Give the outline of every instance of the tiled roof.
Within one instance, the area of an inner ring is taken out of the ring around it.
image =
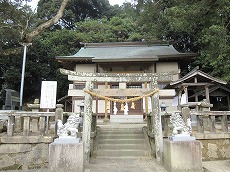
[[[84,60],[90,59],[94,62],[115,61],[158,61],[160,57],[161,58],[172,57],[189,57],[193,56],[194,58],[195,54],[193,53],[179,53],[172,45],[164,44],[150,44],[141,42],[135,43],[130,43],[125,42],[121,43],[96,43],[84,44],[84,48],[83,46],[75,55],[69,56],[59,56],[55,58],[60,59],[64,59],[81,60],[86,59]]]

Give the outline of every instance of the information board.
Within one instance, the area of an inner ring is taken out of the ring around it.
[[[55,109],[56,107],[56,101],[57,85],[57,81],[42,81],[41,90],[41,91],[40,108],[51,109]]]

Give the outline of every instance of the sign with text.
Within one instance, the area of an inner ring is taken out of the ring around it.
[[[53,109],[57,108],[56,107],[56,101],[57,85],[57,81],[42,81],[41,92],[40,108]]]

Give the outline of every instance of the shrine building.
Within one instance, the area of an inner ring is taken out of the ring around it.
[[[160,74],[158,81],[158,87],[160,90],[160,103],[166,105],[169,111],[177,110],[177,106],[172,106],[174,98],[176,94],[174,89],[162,89],[171,82],[179,79],[181,70],[186,69],[189,64],[193,61],[197,54],[193,53],[179,53],[173,46],[163,42],[153,42],[149,43],[143,42],[120,42],[118,43],[88,43],[82,44],[80,50],[75,54],[71,56],[57,56],[56,58],[64,67],[66,69],[77,72],[92,73],[111,73],[116,74],[155,73]],[[73,82],[69,85],[68,96],[65,97],[71,98],[72,106],[71,112],[79,113],[81,109],[81,105],[84,104],[84,94],[85,82],[78,81],[70,78],[68,79]],[[144,83],[136,81],[131,82],[122,83],[110,82],[94,82],[94,89],[104,90],[103,89],[109,90],[118,89],[148,89],[151,85],[146,82]],[[93,113],[97,113],[99,117],[103,117],[105,114],[109,116],[114,115],[114,106],[113,102],[107,102],[103,99],[94,96],[93,105]],[[136,104],[129,103],[127,104],[128,108],[128,115],[141,115],[143,116],[151,110],[150,99],[143,98],[134,102]],[[136,96],[134,92],[132,96],[129,94],[120,95],[115,93],[109,93],[105,96],[121,99],[125,99]],[[119,102],[116,104],[117,110],[116,115],[125,115]]]

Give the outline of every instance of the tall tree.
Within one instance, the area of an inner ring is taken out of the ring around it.
[[[0,71],[1,77],[1,81],[2,91],[5,87],[16,88],[17,91],[20,83],[16,82],[21,80],[18,77],[21,65],[15,66],[16,62],[12,63],[13,55],[16,57],[22,56],[22,52],[20,47],[19,42],[26,43],[31,43],[35,37],[42,33],[46,29],[50,27],[57,22],[62,16],[65,8],[69,0],[63,0],[57,13],[57,14],[50,19],[41,24],[36,27],[31,21],[32,15],[32,10],[26,5],[24,6],[20,3],[24,0],[18,0],[18,2],[13,1],[1,0],[0,3],[1,10],[0,25],[1,42],[0,47],[3,51],[0,52],[0,57],[6,57],[3,59],[1,59],[0,63],[3,64]],[[7,62],[9,62],[10,66],[6,66]],[[13,71],[14,75],[11,75]],[[7,34],[11,32],[12,34]]]
[[[81,21],[85,19],[96,19],[100,18],[105,15],[107,11],[111,10],[112,7],[110,5],[108,0],[70,0],[67,6],[64,14],[61,20],[61,22],[57,23],[57,27],[63,27],[71,29],[75,28],[75,26],[76,22]],[[52,18],[55,13],[55,11],[59,8],[58,5],[59,5],[61,0],[54,1],[46,0],[40,0],[38,4],[38,18],[43,19],[47,19]]]
[[[163,39],[170,42],[181,52],[187,52],[191,51],[200,53],[199,57],[194,65],[199,65],[201,69],[213,75],[230,81],[230,77],[227,71],[230,69],[228,63],[229,55],[229,48],[230,12],[230,0],[211,1],[213,0],[195,1],[184,0],[174,1],[158,1],[147,1],[144,6],[144,10],[141,14],[141,17],[139,21],[143,28],[144,36],[148,39]],[[222,64],[222,68],[218,67]]]

